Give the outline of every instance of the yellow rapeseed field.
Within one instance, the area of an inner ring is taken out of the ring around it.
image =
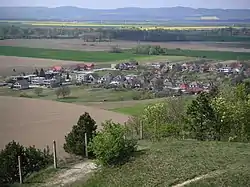
[[[90,27],[88,28],[95,27],[104,27],[123,28],[132,29],[151,30],[159,29],[172,30],[210,30],[215,29],[226,28],[229,26],[170,26],[154,25],[134,24],[118,24],[98,23],[77,22],[64,22],[46,21],[7,21],[10,23],[19,23],[29,25],[36,26],[63,27]]]

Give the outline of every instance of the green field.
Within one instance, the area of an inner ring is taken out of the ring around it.
[[[213,51],[187,50],[168,49],[167,52],[168,55],[177,56],[181,56],[198,57],[202,57],[210,59],[225,60],[250,60],[250,53],[244,52],[240,52],[222,51]]]
[[[155,60],[162,60],[164,59],[172,61],[177,61],[190,60],[194,57],[202,57],[210,59],[225,60],[250,60],[250,53],[242,52],[218,51],[207,51],[193,50],[189,50],[167,49],[167,55],[163,56],[157,56],[139,55],[131,53],[127,50],[122,53],[111,53],[103,51],[81,51],[65,50],[37,48],[18,47],[6,46],[0,46],[0,55],[9,56],[27,57],[40,58],[52,59],[65,60],[79,61],[92,62],[109,62],[118,61],[116,62],[127,60],[133,58],[140,62],[147,61],[149,62]]]
[[[112,109],[112,111],[125,114],[132,115],[137,115],[141,113],[148,104],[136,104],[136,105],[129,107],[118,108]]]
[[[139,92],[132,90],[118,90],[98,88],[90,88],[83,86],[79,87],[75,86],[70,86],[71,93],[69,97],[61,98],[57,99],[55,92],[55,89],[49,89],[47,88],[43,89],[43,92],[40,97],[35,94],[34,89],[23,90],[21,91],[17,90],[13,90],[5,87],[1,88],[0,89],[0,96],[8,96],[19,97],[21,96],[30,98],[34,98],[50,100],[54,100],[62,102],[81,104],[83,104],[86,102],[101,102],[105,100],[106,101],[121,101],[132,100],[133,96]]]
[[[85,183],[79,182],[72,186],[85,187],[118,187],[156,186],[161,187],[172,186],[194,178],[199,176],[216,172],[217,174],[207,179],[206,178],[186,186],[198,186],[202,187],[215,186],[226,187],[233,186],[238,187],[249,186],[250,176],[250,153],[249,144],[239,143],[215,142],[201,142],[190,140],[181,141],[173,140],[165,140],[159,143],[154,143],[144,142],[143,146],[146,150],[139,153],[133,160],[119,167],[113,168],[105,168],[94,174],[94,176]]]
[[[32,48],[20,47],[4,46],[0,46],[0,55],[9,56],[27,57],[40,58],[52,59],[65,60],[79,61],[92,62],[110,62],[120,60],[125,60],[127,59],[144,57],[147,55],[138,55],[127,52],[121,53],[112,53],[101,51],[95,52],[97,51],[80,51],[66,50],[48,49]]]

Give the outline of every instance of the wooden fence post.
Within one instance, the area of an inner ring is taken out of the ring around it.
[[[142,141],[143,137],[143,124],[144,123],[140,122],[140,138]]]
[[[22,157],[18,156],[18,164],[19,176],[20,184],[24,183],[23,182],[22,175],[22,170],[21,166],[22,168],[21,163],[21,158]]]
[[[56,146],[56,142],[57,141],[53,140],[53,154],[54,166],[55,170],[57,167],[57,157]]]
[[[85,155],[87,159],[88,157],[88,144],[87,133],[85,133]]]

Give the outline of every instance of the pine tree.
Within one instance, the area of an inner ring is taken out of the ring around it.
[[[46,76],[44,71],[43,68],[41,68],[40,73],[39,77],[40,76],[41,77],[45,77]]]
[[[88,142],[90,142],[96,133],[97,126],[95,121],[93,120],[89,114],[89,113],[86,112],[82,115],[81,115],[76,125],[73,126],[72,130],[65,138],[66,143],[64,145],[64,150],[68,153],[77,155],[85,157],[85,133],[87,133],[87,138]],[[91,156],[91,152],[89,155]]]

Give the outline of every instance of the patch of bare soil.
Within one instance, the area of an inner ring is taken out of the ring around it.
[[[113,112],[92,107],[87,107],[85,106],[59,102],[24,98],[6,97],[0,96],[0,149],[4,148],[6,144],[13,140],[19,142],[23,145],[30,146],[34,145],[38,148],[44,149],[48,144],[51,148],[53,140],[56,139],[59,159],[67,155],[62,148],[65,140],[65,135],[70,132],[73,125],[77,123],[79,116],[85,112],[90,113],[91,117],[96,121],[98,125],[107,120],[111,119],[115,122],[118,122],[122,124],[127,121],[129,116]]]

